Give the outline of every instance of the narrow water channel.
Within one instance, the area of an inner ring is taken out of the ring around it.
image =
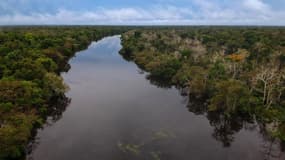
[[[46,125],[43,129],[38,131],[37,138],[38,143],[29,158],[36,160],[139,160],[206,160],[260,160],[266,157],[268,143],[264,139],[255,123],[238,125],[222,122],[210,121],[208,116],[191,111],[186,97],[181,96],[178,90],[174,88],[162,88],[151,83],[135,64],[124,60],[118,53],[121,48],[119,35],[105,38],[97,42],[93,42],[86,50],[80,52],[70,61],[71,67],[69,72],[63,74],[64,79],[71,89],[67,94],[71,101],[59,120],[51,125]]]

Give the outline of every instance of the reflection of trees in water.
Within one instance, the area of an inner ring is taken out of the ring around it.
[[[282,149],[282,143],[275,138],[268,138],[265,140],[264,141],[262,145],[262,152],[263,152],[265,156],[265,160],[280,160],[285,158],[284,154],[284,150],[280,150],[281,147]]]
[[[47,124],[51,125],[51,124],[56,122],[62,118],[62,114],[66,109],[66,108],[70,103],[71,101],[72,100],[64,95],[63,95],[59,97],[53,97],[50,102],[51,102],[46,116]]]
[[[249,122],[244,122],[244,120],[237,116],[232,117],[228,117],[220,113],[214,112],[208,112],[207,115],[208,120],[210,121],[210,125],[214,127],[213,137],[217,140],[222,142],[224,147],[229,147],[234,140],[234,134],[240,131],[243,127],[243,123],[247,123]]]
[[[266,128],[266,124],[259,124],[260,128],[260,134],[262,135],[263,139],[262,148],[262,152],[263,152],[265,156],[265,160],[281,160],[285,159],[285,144],[284,140],[283,142],[278,139],[271,136],[270,137],[270,133],[268,133]]]
[[[59,96],[51,98],[47,112],[47,114],[45,114],[43,118],[44,118],[45,122],[45,126],[50,126],[62,118],[62,115],[71,101],[72,100],[64,95],[61,96]],[[32,133],[32,138],[29,143],[26,149],[27,157],[26,159],[31,159],[31,157],[29,157],[29,154],[37,147],[40,142],[40,141],[39,137],[36,137],[38,131],[36,128]]]
[[[196,115],[202,115],[206,113],[207,109],[207,104],[205,100],[194,98],[196,97],[192,97],[185,95],[185,96],[187,99],[188,100],[187,105],[188,110]],[[182,90],[183,93],[181,95],[185,94],[184,93],[184,90],[183,92]]]
[[[181,88],[177,87],[177,89],[179,89],[181,95],[185,97],[185,99],[188,110],[196,115],[205,115],[209,121],[210,124],[213,128],[213,135],[212,133],[213,138],[214,138],[222,143],[224,147],[230,147],[232,142],[234,141],[234,134],[238,133],[242,128],[245,128],[245,126],[252,126],[247,129],[254,128],[255,128],[254,122],[253,120],[248,118],[246,119],[239,115],[234,115],[228,116],[224,114],[221,112],[216,112],[218,111],[212,112],[208,111],[207,97],[197,97],[192,95],[188,97],[188,89],[186,88]],[[161,88],[170,88],[173,86],[172,85],[166,82],[166,81],[150,75],[147,75],[147,79],[149,80],[152,85],[155,85]]]
[[[156,86],[160,88],[171,88],[172,86],[172,84],[168,81],[152,75],[151,74],[147,74],[149,75],[146,75],[146,79],[150,81],[151,84]]]
[[[189,88],[182,88],[176,85],[176,87],[180,92],[181,96],[185,97],[184,101],[187,106],[188,110],[196,115],[205,115],[213,129],[213,133],[212,136],[218,141],[222,143],[224,147],[230,147],[232,142],[234,142],[235,138],[235,134],[236,134],[243,129],[251,131],[259,130],[262,136],[264,141],[261,145],[262,151],[265,156],[265,160],[281,160],[285,159],[285,142],[282,142],[276,138],[274,138],[269,134],[264,126],[264,123],[257,122],[254,116],[248,114],[240,113],[236,113],[228,115],[221,111],[209,111],[208,108],[208,100],[207,102],[208,97],[197,97],[193,95],[189,95]],[[150,74],[147,74],[145,79],[149,80],[151,84],[156,86],[160,88],[171,88],[174,86],[168,81],[170,80],[165,80],[154,76]]]
[[[213,136],[216,140],[221,142],[224,147],[230,147],[232,142],[234,142],[234,135],[243,129],[248,130],[259,130],[259,131],[263,138],[263,142],[261,147],[263,152],[265,156],[265,160],[278,160],[285,159],[285,154],[284,156],[285,148],[285,144],[276,138],[274,138],[267,132],[266,128],[266,124],[258,122],[254,119],[254,117],[247,114],[237,113],[230,115],[225,115],[222,111],[218,112],[217,111],[213,112],[209,111],[207,106],[206,99],[198,99],[189,95],[187,107],[189,111],[197,115],[206,115],[207,119],[208,119],[210,124],[213,128]]]
[[[212,134],[215,139],[221,142],[222,142],[224,147],[229,147],[234,140],[234,134],[238,132],[243,128],[245,121],[240,117],[236,115],[234,116],[227,116],[223,114],[221,113],[223,112],[212,112],[208,111],[208,106],[206,102],[206,99],[202,98],[197,99],[196,97],[190,95],[189,100],[187,106],[188,110],[193,113],[197,115],[205,115],[209,121],[210,125],[214,127],[213,134]],[[252,121],[248,121],[247,123],[251,122]]]

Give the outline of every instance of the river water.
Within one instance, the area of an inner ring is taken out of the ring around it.
[[[71,67],[70,72],[62,74],[70,89],[67,95],[71,101],[59,120],[38,131],[36,138],[37,143],[28,159],[43,160],[146,160],[215,160],[259,160],[279,156],[278,146],[265,138],[257,124],[240,121],[234,122],[224,119],[219,116],[212,116],[188,102],[188,98],[180,95],[180,91],[173,87],[163,88],[146,79],[147,74],[142,72],[134,63],[124,60],[118,53],[121,48],[120,36],[106,37],[98,42],[94,42],[85,50],[77,53],[70,63]]]

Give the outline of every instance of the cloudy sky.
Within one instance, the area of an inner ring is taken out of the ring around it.
[[[285,0],[0,0],[0,25],[29,24],[75,24],[82,25],[86,24],[91,25],[281,25],[285,25]]]

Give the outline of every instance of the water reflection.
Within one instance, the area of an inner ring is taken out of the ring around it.
[[[184,102],[189,111],[190,112],[196,115],[201,115],[205,116],[208,120],[210,125],[213,129],[212,136],[217,141],[221,142],[222,146],[226,148],[230,148],[232,143],[235,141],[235,136],[242,130],[253,131],[251,132],[259,131],[262,137],[263,141],[260,147],[263,154],[265,160],[276,159],[280,159],[285,158],[284,142],[281,141],[273,137],[267,132],[266,127],[266,123],[258,122],[256,121],[254,116],[249,114],[241,113],[235,113],[230,115],[226,115],[220,111],[209,111],[208,108],[207,97],[196,97],[192,95],[189,95],[189,88],[183,88],[176,86],[175,88],[180,91],[180,95],[184,97]],[[165,80],[147,73],[146,74],[145,78],[151,82],[149,83],[159,88],[170,89],[174,87],[168,80]],[[122,56],[125,60],[130,61],[130,57],[126,55]],[[162,152],[157,152],[159,153],[158,157],[162,155]]]
[[[165,89],[169,88],[171,88],[174,86],[169,82],[171,81],[166,81],[162,79],[158,78],[160,77],[153,76],[150,74],[148,74],[145,76],[147,80],[149,80],[151,84],[156,86],[160,88],[167,88]]]
[[[207,97],[197,97],[188,94],[188,88],[184,88],[176,87],[180,92],[181,96],[184,96],[187,103],[186,107],[188,108],[189,112],[193,113],[196,115],[203,115],[208,118],[209,124],[213,127],[213,131],[212,135],[214,139],[222,143],[223,147],[231,147],[231,145],[235,139],[235,135],[244,129],[245,130],[254,131],[258,130],[263,138],[263,141],[261,145],[261,151],[264,155],[264,159],[267,160],[275,159],[277,160],[285,158],[285,147],[284,142],[277,139],[273,137],[267,132],[265,123],[257,122],[256,121],[253,116],[248,114],[236,113],[229,116],[220,111],[208,111]],[[151,83],[151,84],[156,86],[160,88],[170,88],[173,86],[165,81],[165,80],[154,77],[149,73],[146,77]]]
[[[60,96],[52,97],[50,101],[49,106],[47,112],[44,116],[45,125],[43,126],[46,127],[51,126],[61,119],[64,112],[70,103],[71,101],[72,100],[64,95],[62,95]],[[37,134],[41,129],[37,129],[39,130],[34,130],[32,134],[32,138],[29,143],[26,149],[26,153],[29,154],[31,154],[33,150],[35,150],[40,143],[40,141],[39,137],[36,136]],[[27,159],[32,160],[33,158],[28,155],[27,158]]]
[[[46,121],[46,125],[51,125],[56,122],[62,118],[63,113],[66,109],[70,103],[71,102],[71,98],[69,98],[64,95],[58,97],[54,97],[49,101],[51,102],[47,112],[48,112]]]
[[[119,36],[107,38],[92,44],[88,49],[78,53],[76,58],[71,61],[71,70],[62,76],[71,88],[67,94],[72,100],[64,112],[65,107],[54,111],[55,115],[54,120],[61,119],[52,125],[45,128],[38,133],[39,143],[30,156],[36,160],[60,160],[64,159],[73,160],[87,160],[91,159],[110,160],[142,160],[146,159],[155,160],[161,159],[166,160],[186,160],[190,159],[213,160],[242,160],[263,159],[268,152],[264,148],[264,142],[270,142],[261,136],[259,126],[253,121],[239,117],[229,118],[217,112],[208,112],[206,100],[190,98],[178,95],[180,90],[183,95],[187,95],[187,89],[177,89],[170,85],[152,77],[141,71],[134,63],[125,61],[117,52],[121,49]],[[63,116],[60,112],[64,111]]]

